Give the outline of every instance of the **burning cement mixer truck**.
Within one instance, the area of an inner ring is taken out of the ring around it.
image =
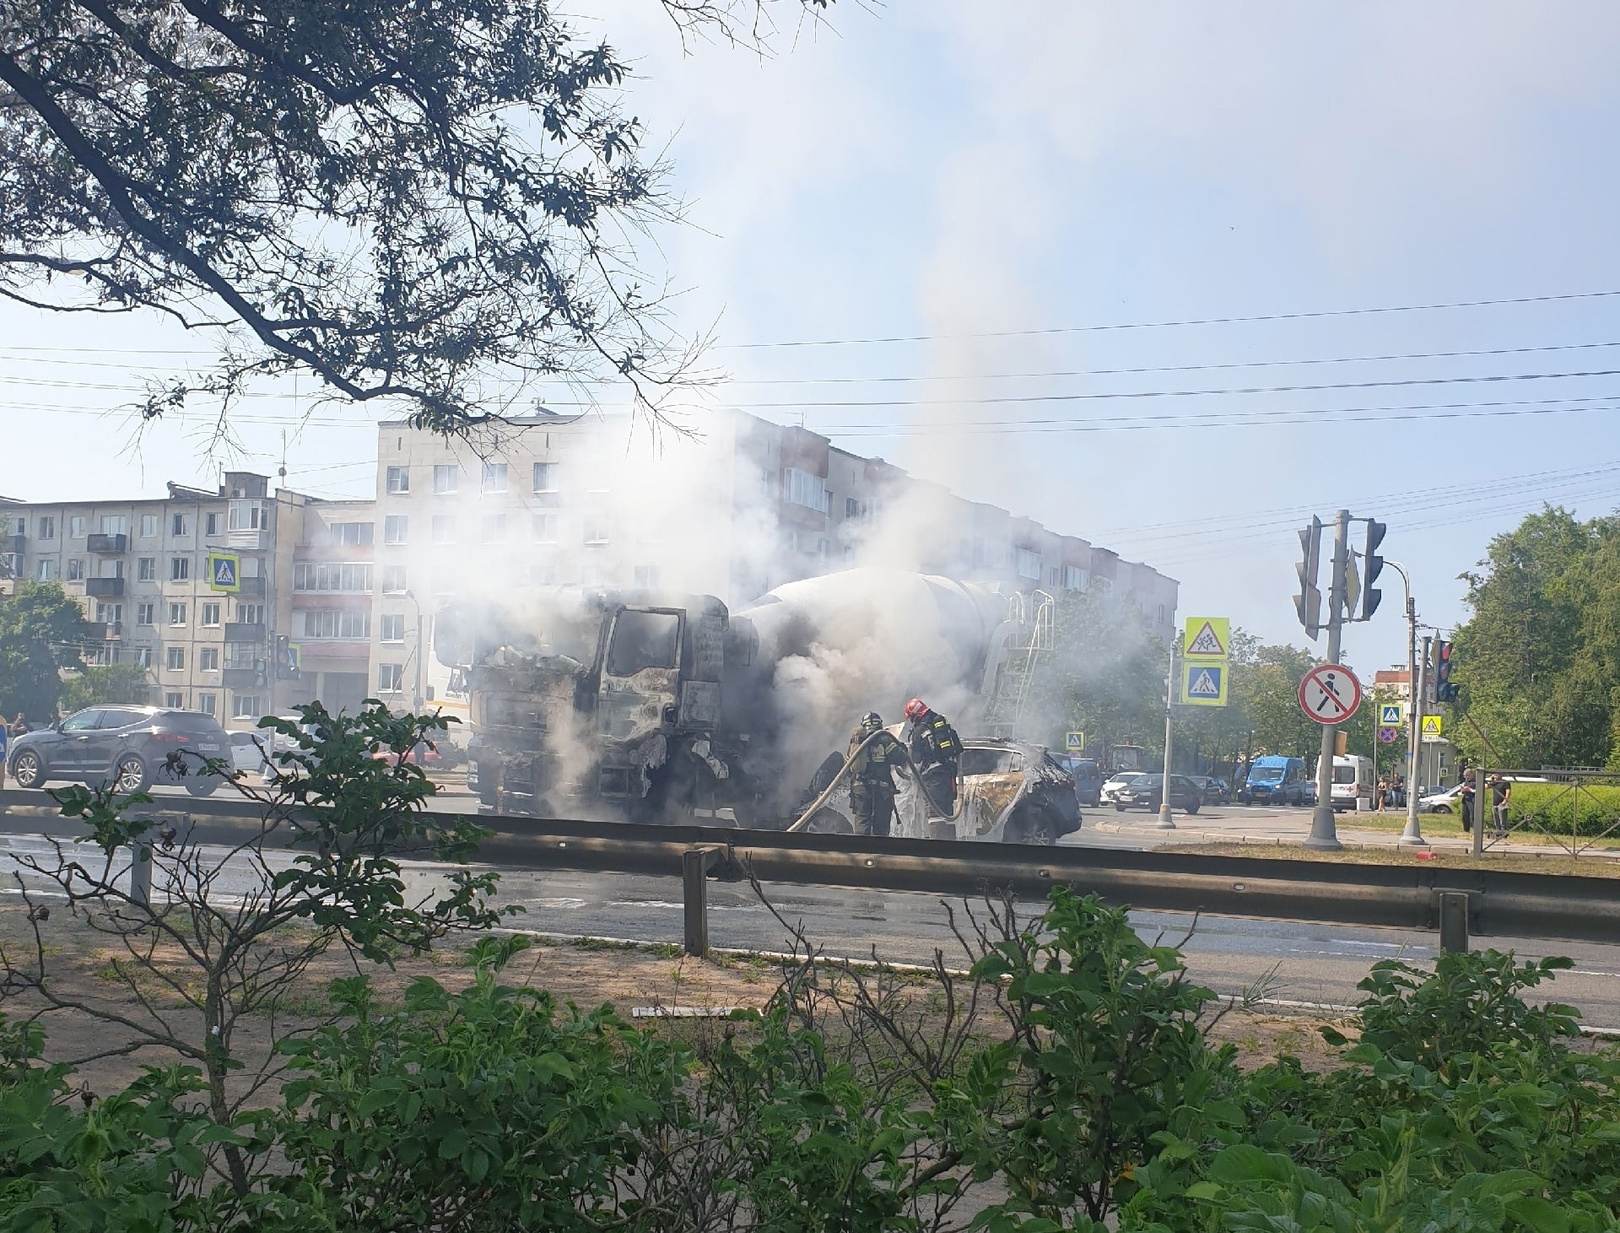
[[[1027,597],[937,576],[876,569],[856,569],[781,586],[734,615],[714,596],[543,587],[521,607],[466,606],[440,612],[433,653],[465,681],[470,713],[469,775],[483,811],[666,823],[700,815],[729,816],[742,826],[785,826],[829,749],[842,750],[855,719],[873,709],[894,721],[906,697],[921,696],[958,723],[989,730],[1015,722],[1039,644],[1039,621]]]

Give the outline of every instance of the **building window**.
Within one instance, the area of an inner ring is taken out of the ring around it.
[[[202,713],[211,717],[215,717],[217,713],[217,699],[214,693],[201,693],[198,697],[198,708]]]
[[[87,519],[83,516],[72,516],[69,520],[70,537],[76,539],[84,539],[87,533]]]
[[[149,647],[142,647],[134,650],[133,655],[134,655],[133,662],[138,666],[148,669],[151,667],[152,655],[152,649]]]
[[[481,521],[481,542],[487,544],[501,543],[505,541],[507,521],[504,514],[484,515]]]
[[[201,624],[206,627],[218,627],[221,623],[221,603],[215,602],[211,603],[202,603],[200,612]]]
[[[204,537],[213,537],[220,535],[220,515],[216,512],[209,512],[204,515]]]
[[[508,464],[485,462],[482,469],[482,492],[488,494],[499,494],[508,492]]]
[[[609,541],[609,526],[607,518],[602,515],[587,515],[584,522],[583,540],[586,545],[606,545]]]
[[[116,624],[122,622],[122,604],[97,603],[96,608],[96,622],[103,624]]]
[[[265,619],[265,606],[261,604],[238,603],[236,607],[237,622],[244,624],[263,624]]]
[[[39,581],[44,582],[52,581],[55,576],[55,561],[48,559],[44,559],[38,562],[37,576]]]
[[[169,626],[184,627],[187,623],[187,605],[183,603],[169,603],[168,608],[168,622]]]
[[[846,497],[845,504],[845,515],[846,519],[854,519],[858,517],[860,512],[860,506],[858,501],[853,497]]]
[[[257,670],[261,667],[260,655],[262,648],[254,644],[248,643],[229,642],[225,644],[223,660],[224,667],[228,670]]]
[[[434,465],[434,493],[440,495],[453,494],[457,492],[458,486],[459,468],[456,464],[445,465]]]
[[[370,546],[373,542],[373,524],[369,522],[346,522],[330,524],[329,531],[330,542],[335,545],[358,546]],[[403,539],[394,542],[405,542]]]
[[[228,530],[233,531],[257,531],[267,529],[269,521],[267,508],[259,502],[233,501],[228,505]]]
[[[218,671],[219,667],[219,649],[215,647],[199,647],[198,666],[199,670],[206,672]]]
[[[382,642],[404,642],[405,619],[404,614],[381,614],[379,628],[379,637]]]
[[[124,516],[104,515],[99,518],[99,533],[105,535],[127,535],[128,527],[128,519]]]
[[[137,604],[137,625],[142,626],[152,626],[155,621],[155,604],[150,602]]]
[[[171,709],[184,709],[184,697],[183,693],[175,691],[168,691],[164,693],[164,706]]]
[[[558,491],[558,474],[559,464],[552,462],[535,462],[533,466],[533,482],[532,486],[535,493],[554,493]]]
[[[294,590],[304,592],[330,592],[369,593],[372,588],[372,565],[365,563],[333,563],[296,563],[294,567]]]
[[[408,529],[408,517],[401,515],[390,515],[385,518],[385,544],[400,545],[407,543]]]
[[[186,515],[182,513],[175,513],[171,519],[171,535],[177,537],[184,537],[190,535],[189,521]]]
[[[432,520],[431,540],[435,544],[452,544],[455,540],[455,518],[450,515],[435,515]]]
[[[66,562],[66,577],[68,581],[82,581],[84,577],[84,563],[82,559],[72,558]]]
[[[410,473],[408,467],[400,466],[389,466],[386,471],[386,493],[398,495],[408,494],[410,490],[409,477]]]
[[[263,714],[263,706],[261,698],[255,695],[237,695],[233,697],[232,714],[233,719],[255,719]]]
[[[182,581],[190,578],[190,557],[172,557],[171,562],[170,581]]]
[[[145,538],[155,538],[158,533],[158,516],[154,514],[142,514],[140,521],[140,537]]]
[[[54,516],[41,516],[38,520],[38,529],[37,538],[43,540],[54,540],[56,536],[56,520]]]
[[[168,646],[165,652],[165,667],[171,671],[180,671],[185,669],[185,648],[181,646]]]
[[[147,557],[137,559],[137,576],[139,581],[146,582],[156,581],[156,558]]]
[[[404,593],[407,589],[407,574],[406,567],[402,565],[391,565],[383,567],[382,576],[382,592],[392,594]]]
[[[1042,567],[1040,554],[1031,550],[1020,548],[1015,550],[1015,572],[1019,577],[1039,582],[1042,576]]]
[[[340,609],[310,609],[303,612],[302,637],[309,639],[340,639],[357,640],[370,638],[370,613],[366,610]]]
[[[1162,624],[1167,623],[1169,616],[1167,606],[1162,603],[1157,606],[1157,617],[1158,623]]]
[[[402,691],[403,671],[403,665],[399,664],[385,663],[378,666],[378,689],[380,694],[398,693]]]
[[[790,503],[799,505],[825,514],[829,512],[830,498],[822,478],[796,468],[787,468],[784,473],[783,484],[783,499]]]
[[[531,534],[534,541],[540,543],[557,543],[558,527],[558,520],[555,514],[533,514],[531,518]]]
[[[1085,570],[1077,566],[1065,565],[1062,569],[1061,586],[1068,590],[1085,591],[1087,583],[1087,575]]]

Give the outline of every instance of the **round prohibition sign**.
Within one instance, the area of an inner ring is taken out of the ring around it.
[[[1318,665],[1307,673],[1299,685],[1298,700],[1301,708],[1309,718],[1323,725],[1338,725],[1349,719],[1359,707],[1362,699],[1362,687],[1354,673],[1342,665]]]

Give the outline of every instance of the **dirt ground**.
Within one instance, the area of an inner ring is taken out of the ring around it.
[[[704,961],[683,955],[678,949],[586,941],[538,940],[510,964],[504,976],[509,983],[545,988],[560,1000],[591,1007],[610,1002],[628,1019],[637,1008],[763,1008],[776,990],[782,967],[776,959],[720,954]],[[142,1022],[146,1013],[113,964],[125,958],[122,947],[60,910],[39,925],[46,961],[57,996]],[[75,1084],[101,1096],[123,1088],[147,1064],[160,1065],[179,1060],[173,1052],[153,1047],[105,1055],[131,1042],[134,1033],[82,1010],[52,1009],[43,1014],[47,1060],[78,1063]],[[1241,1065],[1254,1068],[1289,1052],[1313,1069],[1333,1066],[1336,1054],[1320,1038],[1321,1018],[1233,1009],[1216,1024],[1211,1038],[1234,1044]],[[340,951],[320,958],[287,1002],[287,1013],[278,1027],[262,1016],[244,1021],[238,1029],[237,1051],[250,1061],[267,1056],[273,1032],[311,1023],[320,1012],[324,988],[331,979],[355,974],[356,966]],[[464,943],[451,942],[427,957],[364,967],[383,1001],[397,999],[411,980],[427,974],[453,990],[471,980]],[[0,945],[10,961],[22,968],[36,956],[33,928],[20,906],[0,910]],[[156,1006],[178,1037],[201,1041],[201,1016],[172,991],[154,989]],[[0,1012],[15,1021],[41,1008],[37,993],[0,988]]]

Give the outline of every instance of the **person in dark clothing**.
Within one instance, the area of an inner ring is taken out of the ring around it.
[[[1506,836],[1508,829],[1508,804],[1511,794],[1511,783],[1499,774],[1492,774],[1487,781],[1492,797],[1492,816],[1494,833],[1499,837]]]
[[[955,814],[958,788],[958,771],[961,749],[960,739],[946,718],[933,711],[921,699],[912,698],[905,707],[905,714],[910,723],[907,744],[909,754],[925,794],[925,801],[930,818],[947,818]]]
[[[1473,768],[1464,772],[1463,785],[1459,794],[1459,808],[1461,816],[1463,833],[1472,833],[1476,805],[1475,774]]]
[[[896,788],[892,774],[894,766],[901,761],[903,750],[896,738],[884,730],[881,717],[875,712],[868,712],[852,732],[847,756],[850,760],[849,791],[854,820],[859,832],[888,837],[894,812]]]

